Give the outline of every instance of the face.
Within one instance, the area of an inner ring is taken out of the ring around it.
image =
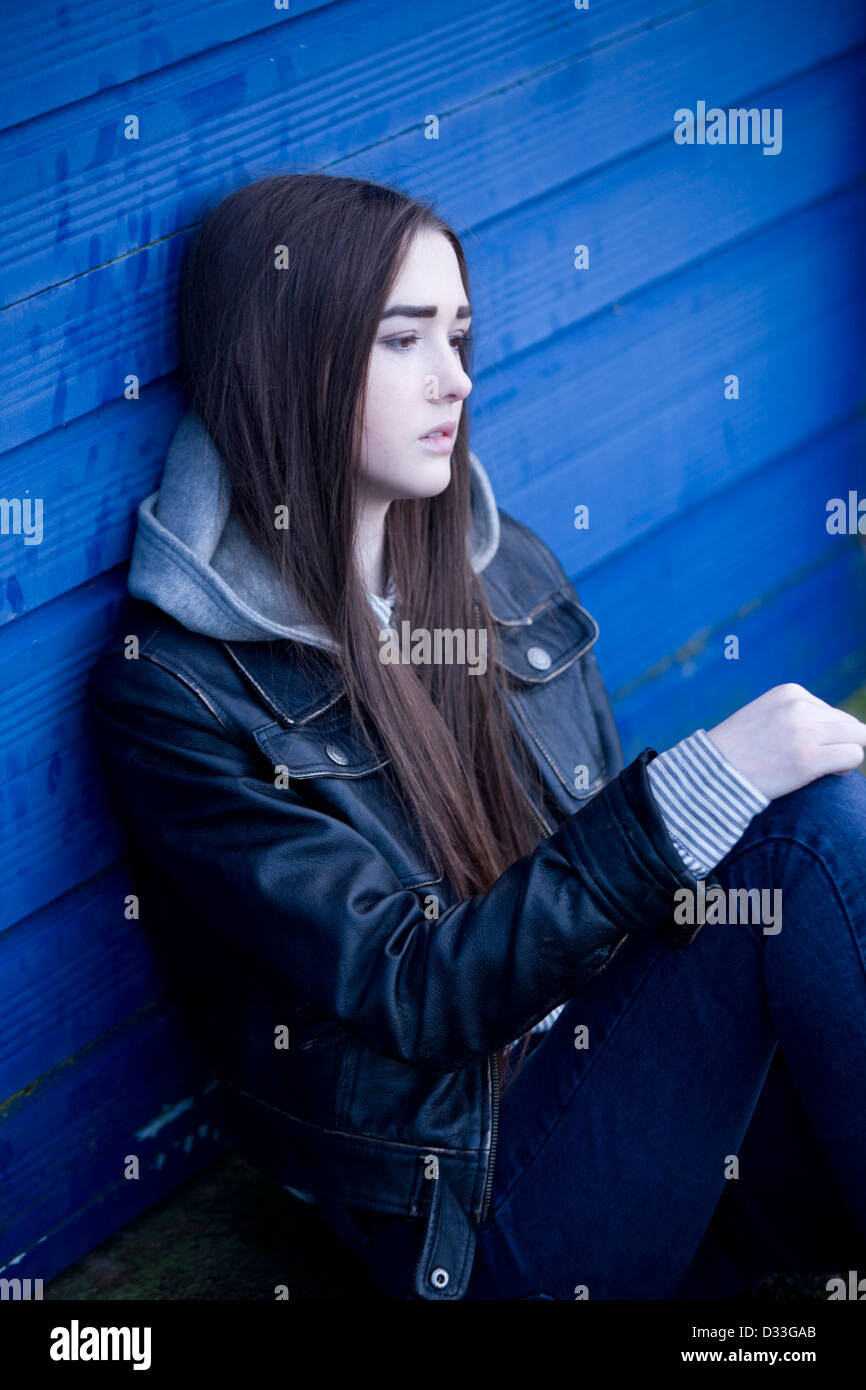
[[[383,505],[397,498],[421,498],[435,495],[447,488],[451,474],[450,460],[463,403],[472,386],[460,360],[460,338],[468,334],[471,320],[456,256],[449,240],[439,232],[423,231],[415,237],[387,302],[370,357],[366,397],[366,415],[361,458],[364,501]],[[442,426],[447,432],[439,438],[422,440],[422,436]]]

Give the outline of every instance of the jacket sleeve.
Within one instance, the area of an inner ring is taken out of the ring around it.
[[[405,888],[378,849],[349,824],[318,809],[297,785],[277,788],[265,765],[182,678],[143,655],[131,662],[115,651],[99,658],[87,686],[91,717],[109,792],[137,849],[159,864],[185,900],[219,933],[296,986],[373,1050],[419,1068],[446,1072],[506,1044],[576,992],[626,934],[670,931],[672,944],[687,944],[695,930],[671,927],[676,889],[697,886],[667,835],[645,771],[656,750],[646,749],[587,804],[503,873],[485,894],[467,897],[428,920],[420,893]]]

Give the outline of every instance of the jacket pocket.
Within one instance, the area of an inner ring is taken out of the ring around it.
[[[391,760],[383,754],[377,755],[367,748],[347,730],[341,728],[319,729],[309,726],[288,729],[275,721],[253,731],[253,737],[257,745],[273,765],[285,767],[293,780],[329,777],[348,779],[367,777],[381,770]]]
[[[275,721],[252,731],[256,745],[275,771],[287,777],[311,805],[348,823],[380,851],[404,887],[413,889],[442,882],[444,877],[441,867],[429,864],[388,775],[389,757],[366,747],[345,724],[332,720],[327,724],[287,728]]]
[[[561,803],[563,791],[574,809],[601,789],[611,774],[606,761],[594,705],[586,684],[584,660],[600,634],[597,622],[575,598],[559,590],[521,618],[496,619],[500,664],[507,673],[510,701],[524,739],[544,771],[556,799]]]

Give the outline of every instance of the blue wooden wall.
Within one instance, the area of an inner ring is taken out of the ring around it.
[[[2,311],[2,498],[44,499],[42,543],[0,534],[0,793],[4,838],[0,869],[0,1268],[47,1280],[219,1153],[226,1144],[219,1087],[170,1007],[141,925],[123,916],[129,881],[83,730],[82,683],[117,616],[138,501],[158,484],[164,450],[180,413],[172,316],[179,264],[206,197],[282,168],[318,168],[389,181],[434,197],[465,239],[477,312],[473,442],[504,505],[538,530],[560,556],[602,629],[596,649],[630,758],[647,743],[660,749],[787,678],[836,703],[866,680],[866,556],[863,538],[827,534],[826,501],[866,489],[864,458],[864,116],[866,11],[860,0],[591,0],[585,10],[563,0],[440,0],[433,8],[378,0],[293,0],[289,10],[244,0],[137,7],[92,0],[74,7],[39,3],[0,15],[0,47],[6,56],[5,126],[0,135]],[[678,145],[673,112],[698,105],[782,109],[782,152],[766,156],[759,145]],[[123,1179],[124,1157],[140,1156],[141,1180]],[[140,400],[123,398],[128,375],[140,377]],[[739,660],[724,659],[727,635],[739,637]],[[127,116],[138,116],[139,139],[123,137]],[[589,527],[574,528],[577,505],[589,506]],[[739,378],[739,399],[725,399],[727,375]],[[439,117],[438,140],[424,138],[429,116]],[[586,269],[573,265],[577,245],[589,247]]]

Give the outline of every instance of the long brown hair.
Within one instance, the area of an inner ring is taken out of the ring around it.
[[[202,221],[186,259],[180,301],[181,378],[190,401],[225,460],[237,515],[252,539],[335,641],[346,696],[363,735],[372,746],[371,725],[391,759],[388,771],[427,853],[461,898],[481,892],[538,841],[522,787],[538,791],[537,774],[517,737],[503,695],[494,623],[465,547],[471,512],[468,419],[464,410],[453,449],[451,483],[436,497],[392,501],[386,516],[385,561],[398,593],[392,624],[408,618],[413,629],[487,629],[487,671],[470,675],[467,664],[385,664],[380,658],[378,626],[355,564],[353,547],[358,501],[358,452],[369,358],[389,294],[413,237],[423,228],[445,234],[454,249],[468,298],[466,260],[459,239],[429,204],[386,185],[317,173],[291,173],[259,179],[225,196]],[[273,524],[279,506],[288,525]],[[461,345],[465,370],[471,348]]]

